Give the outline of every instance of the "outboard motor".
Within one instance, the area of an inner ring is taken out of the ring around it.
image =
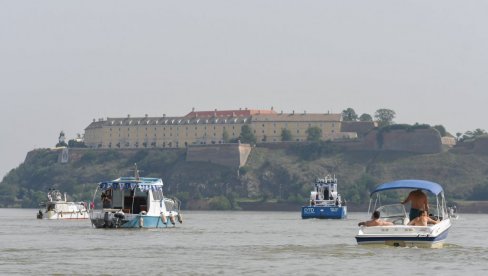
[[[110,228],[112,225],[112,221],[110,219],[110,214],[109,212],[105,212],[104,215],[104,228]]]
[[[114,214],[114,226],[115,228],[119,228],[123,219],[125,218],[125,216],[123,212],[118,212]]]

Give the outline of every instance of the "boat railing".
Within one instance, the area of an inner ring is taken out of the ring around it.
[[[336,205],[336,200],[314,200],[316,206],[317,205],[323,205],[325,206]]]

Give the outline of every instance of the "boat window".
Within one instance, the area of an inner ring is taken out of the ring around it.
[[[153,200],[159,200],[163,199],[163,193],[160,191],[153,191],[152,196],[153,194]]]
[[[142,192],[138,189],[135,189],[135,191],[133,190],[129,192],[126,192],[124,196],[124,212],[125,212],[130,210],[131,213],[137,214],[141,212],[142,211],[147,211],[147,200],[148,192]]]
[[[113,208],[118,209],[122,209],[123,203],[123,190],[113,190],[112,194],[112,204]]]

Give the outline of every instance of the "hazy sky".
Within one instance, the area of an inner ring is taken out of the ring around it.
[[[440,124],[453,134],[479,128],[488,130],[485,114],[488,101],[488,1],[421,0],[291,1],[282,0],[162,1],[8,1],[0,0],[0,178],[23,161],[27,152],[35,148],[54,146],[62,129],[70,140],[83,131],[94,118],[136,116],[178,116],[186,114],[194,107],[198,110],[256,108],[315,113],[341,111],[351,106],[358,114],[367,113],[373,115],[378,108],[390,108],[398,114],[394,122]]]

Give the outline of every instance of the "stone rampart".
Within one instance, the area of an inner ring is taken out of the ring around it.
[[[441,137],[438,131],[434,129],[416,129],[411,131],[403,130],[393,130],[386,132],[382,132],[382,143],[379,147],[383,150],[402,151],[417,153],[437,153],[442,152],[442,146]]]
[[[251,146],[248,144],[239,144],[235,143],[231,144],[227,144],[205,145],[193,145],[188,147],[187,150],[186,161],[204,162],[208,162],[221,165],[230,167],[237,168],[244,166],[251,151]]]

